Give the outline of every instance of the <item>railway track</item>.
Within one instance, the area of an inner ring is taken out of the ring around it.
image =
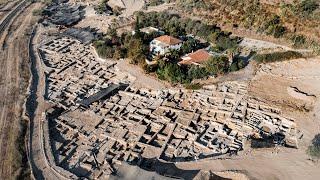
[[[14,17],[15,17],[17,13],[23,9],[27,4],[27,0],[25,0],[23,1],[14,8],[15,9],[11,11],[3,20],[0,25],[0,36],[2,35],[6,28]]]

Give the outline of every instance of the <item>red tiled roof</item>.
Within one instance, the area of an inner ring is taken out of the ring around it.
[[[163,43],[170,45],[175,45],[181,43],[182,41],[178,39],[171,36],[166,35],[162,35],[164,36],[161,36],[154,39],[157,40]]]
[[[181,64],[194,64],[192,63],[200,64],[205,62],[208,61],[211,56],[206,50],[202,49],[200,49],[193,53],[191,53],[187,56],[186,57],[183,61],[179,62]]]

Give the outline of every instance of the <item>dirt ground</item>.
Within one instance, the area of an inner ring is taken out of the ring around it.
[[[320,73],[319,69],[320,65],[320,56],[315,58],[305,59],[299,59],[285,62],[269,64],[270,65],[263,65],[257,73],[257,74],[251,82],[249,91],[251,95],[263,101],[270,102],[281,107],[283,109],[284,113],[295,118],[297,123],[304,133],[305,140],[310,141],[316,133],[320,133]]]
[[[83,2],[84,5],[86,5],[85,12],[85,18],[79,22],[76,26],[77,27],[83,28],[88,27],[95,28],[99,29],[99,32],[107,33],[109,26],[115,22],[118,22],[118,26],[122,27],[125,26],[130,26],[130,25],[134,19],[132,18],[133,13],[142,9],[144,5],[144,1],[142,0],[112,0],[108,1],[108,4],[112,7],[118,6],[124,9],[121,15],[120,16],[116,16],[112,15],[111,16],[103,15],[96,14],[94,7],[100,2],[95,0],[96,1],[88,2]]]
[[[4,42],[6,44],[6,48],[0,51],[1,60],[0,69],[1,76],[0,77],[0,92],[1,96],[0,101],[0,179],[6,179],[9,177],[14,178],[18,176],[26,161],[25,156],[22,152],[24,148],[24,137],[20,137],[24,127],[21,125],[24,121],[22,119],[22,107],[26,96],[29,77],[28,53],[28,37],[27,33],[30,29],[31,25],[36,22],[32,15],[32,10],[38,8],[40,4],[36,3],[27,8],[17,17],[9,28],[9,32],[2,35],[1,40],[1,49]],[[8,39],[3,37],[8,36]]]
[[[126,17],[133,15],[134,12],[142,9],[145,3],[144,0],[111,0],[107,3],[112,7],[117,6],[125,9],[121,15],[121,16]]]
[[[85,18],[79,22],[76,26],[77,27],[83,28],[88,27],[95,28],[99,29],[99,32],[107,32],[108,28],[115,18],[115,16],[107,16],[95,14],[95,10],[94,10],[93,6],[87,6],[85,9]]]
[[[168,84],[163,83],[165,82],[161,82],[155,77],[148,75],[145,74],[142,69],[136,66],[129,63],[129,60],[120,60],[117,65],[117,66],[120,71],[126,72],[132,75],[136,78],[133,84],[133,86],[137,87],[138,88],[147,88],[155,90],[165,89],[165,88],[171,86]]]
[[[299,130],[303,133],[303,137],[299,141],[299,145],[298,149],[293,149],[282,147],[270,149],[252,150],[245,151],[242,156],[225,160],[208,160],[189,163],[180,163],[176,166],[183,169],[197,169],[217,171],[232,170],[238,170],[246,172],[250,179],[318,179],[320,176],[320,163],[312,162],[306,153],[306,150],[314,136],[320,132],[320,73],[319,69],[320,65],[320,57],[308,59],[300,59],[284,62],[262,65],[256,74],[250,82],[249,89],[249,93],[252,97],[281,108],[285,116],[295,119]]]
[[[86,5],[85,12],[85,18],[79,22],[76,26],[76,27],[83,28],[88,27],[95,28],[99,30],[99,32],[106,33],[108,30],[110,25],[116,22],[117,22],[116,25],[119,32],[123,28],[130,31],[131,29],[131,25],[134,20],[134,15],[133,17],[134,12],[143,10],[143,8],[145,4],[143,0],[111,0],[107,3],[110,4],[111,7],[115,6],[121,7],[124,9],[121,15],[117,16],[112,15],[110,16],[104,15],[100,15],[95,13],[94,6],[100,2],[95,0],[95,1],[86,2],[86,1],[82,2],[83,5]],[[173,6],[173,2],[168,4],[161,4],[163,5],[148,7],[147,12],[153,11],[157,11],[158,12],[166,10],[171,7]]]

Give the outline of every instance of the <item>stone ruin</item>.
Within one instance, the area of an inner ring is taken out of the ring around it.
[[[41,45],[40,52],[47,74],[47,88],[46,99],[56,107],[63,109],[59,114],[50,109],[47,113],[52,150],[56,164],[80,177],[97,178],[105,178],[115,171],[117,166],[123,162],[138,165],[145,158],[156,158],[162,161],[173,162],[193,161],[208,158],[222,157],[231,154],[236,154],[244,149],[244,143],[253,137],[260,138],[271,137],[274,144],[297,146],[296,131],[296,125],[293,119],[284,117],[279,109],[268,106],[249,97],[247,93],[247,84],[243,82],[227,82],[216,85],[206,86],[200,90],[193,91],[181,89],[173,89],[153,90],[137,88],[132,85],[135,78],[118,70],[115,61],[102,60],[97,57],[91,47],[71,38],[65,37],[55,37]]]

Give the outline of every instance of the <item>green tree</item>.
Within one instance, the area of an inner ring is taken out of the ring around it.
[[[181,52],[182,54],[186,54],[191,52],[196,49],[197,49],[198,43],[195,39],[191,38],[190,38],[186,40],[181,47]]]
[[[236,63],[232,63],[230,67],[230,71],[232,72],[240,70],[239,69],[238,64]]]
[[[307,152],[312,158],[319,159],[320,157],[320,134],[317,134],[312,141],[312,144],[308,147]]]
[[[133,39],[135,38],[131,39],[128,50],[128,58],[132,59],[131,60],[130,62],[133,64],[144,64],[146,56],[145,55],[146,51],[146,47],[143,43],[141,39]]]
[[[282,27],[280,16],[276,15],[275,15],[265,24],[264,29],[266,33],[266,34],[271,35],[272,35],[276,38],[278,38],[284,35],[286,31],[286,29],[283,25]]]
[[[205,77],[208,76],[208,73],[204,67],[193,66],[192,65],[190,69],[189,67],[188,74],[188,78],[193,79],[200,79]]]
[[[170,50],[165,56],[170,60],[174,62],[178,59],[179,59],[180,55],[180,51],[174,49],[170,49]]]
[[[106,34],[112,38],[117,38],[117,32],[116,28],[115,28],[111,26],[109,26],[109,27]]]
[[[222,74],[228,71],[229,67],[229,62],[227,57],[223,56],[218,56],[220,57],[211,57],[205,64],[205,68],[208,73],[208,74],[213,75],[218,74]]]

